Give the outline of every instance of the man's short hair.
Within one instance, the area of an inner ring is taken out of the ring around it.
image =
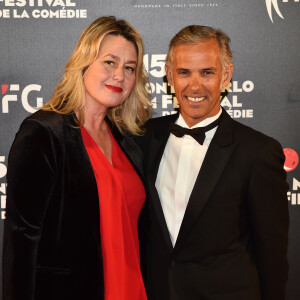
[[[169,49],[166,60],[166,65],[170,67],[173,63],[173,55],[175,47],[184,44],[193,44],[206,41],[211,39],[215,39],[218,43],[220,48],[221,54],[221,60],[222,70],[224,70],[231,64],[232,60],[232,52],[229,45],[230,39],[228,35],[219,29],[212,28],[212,27],[197,25],[191,25],[186,27],[181,30],[174,36],[169,45]]]

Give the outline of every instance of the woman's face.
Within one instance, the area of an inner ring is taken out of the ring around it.
[[[137,52],[133,43],[120,36],[109,35],[103,39],[100,47],[98,56],[94,62],[89,67],[83,77],[86,93],[86,105],[93,105],[96,110],[106,110],[111,107],[114,107],[124,102],[130,94],[134,86],[137,63]]]

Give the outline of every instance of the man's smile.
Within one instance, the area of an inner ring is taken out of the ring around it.
[[[198,102],[202,101],[206,99],[206,96],[202,97],[190,97],[186,96],[186,98],[190,101],[194,102]]]

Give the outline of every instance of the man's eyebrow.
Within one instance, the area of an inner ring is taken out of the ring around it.
[[[177,68],[176,71],[189,71],[189,69],[185,68]]]
[[[216,68],[214,67],[207,67],[205,68],[201,69],[203,70],[216,70]]]
[[[214,67],[204,67],[206,68],[202,68],[201,71],[211,70],[215,70],[213,71],[218,70]],[[180,67],[175,70],[177,71],[188,71],[191,69]]]

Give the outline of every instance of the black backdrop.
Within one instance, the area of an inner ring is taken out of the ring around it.
[[[84,0],[0,0],[0,137],[0,241],[2,236],[6,199],[6,168],[8,152],[16,132],[22,120],[33,111],[32,106],[40,106],[49,99],[60,77],[81,32],[93,19],[105,15],[112,15],[126,19],[138,29],[144,39],[145,49],[145,65],[149,72],[153,95],[154,117],[168,114],[173,111],[172,90],[164,81],[164,63],[169,41],[178,30],[187,25],[194,24],[207,25],[223,29],[233,39],[231,44],[234,54],[234,72],[230,94],[221,102],[232,116],[242,122],[278,139],[285,150],[286,156],[285,168],[288,172],[289,191],[290,225],[289,257],[290,265],[287,300],[300,299],[300,257],[300,169],[298,165],[300,150],[300,79],[298,74],[300,65],[300,0],[177,0]]]

